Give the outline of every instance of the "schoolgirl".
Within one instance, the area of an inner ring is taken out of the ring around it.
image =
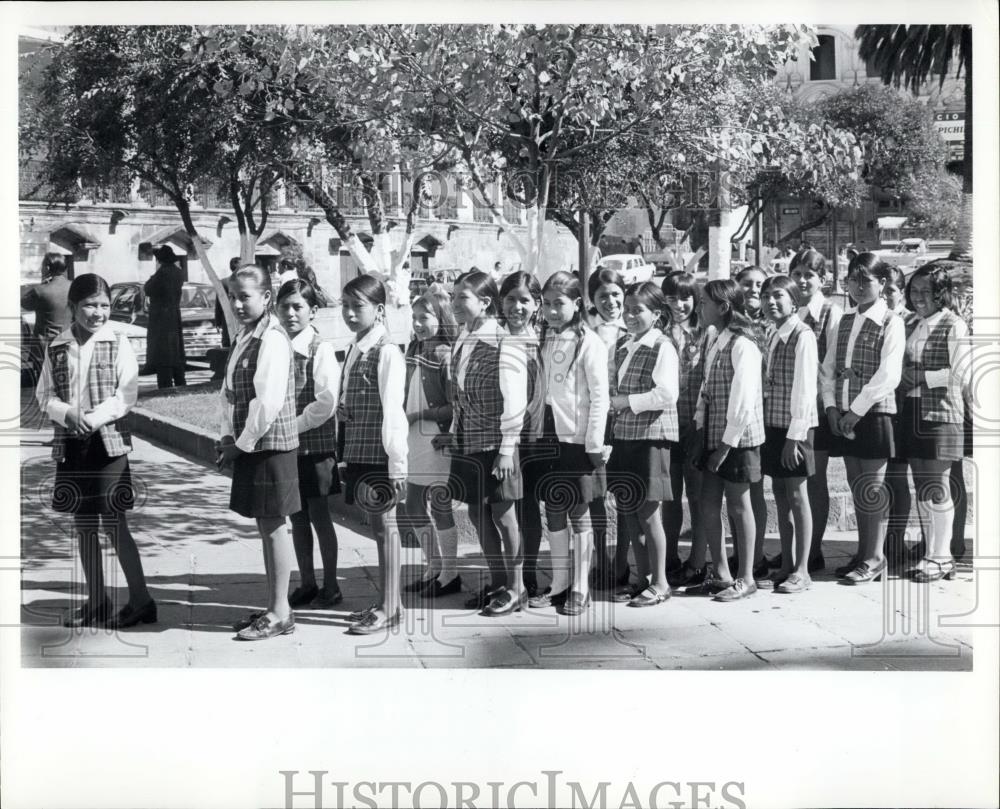
[[[466,324],[452,352],[452,375],[455,391],[454,414],[451,432],[454,450],[451,461],[449,487],[453,499],[468,503],[470,522],[477,533],[490,570],[490,584],[466,602],[468,607],[481,609],[485,616],[504,616],[520,609],[528,602],[523,583],[521,544],[515,504],[523,495],[518,449],[527,403],[527,375],[523,353],[514,343],[503,340],[504,333],[496,318],[500,309],[499,292],[490,274],[471,271],[456,282],[452,306]]]
[[[302,510],[298,484],[297,450],[299,445],[296,421],[294,365],[290,340],[271,311],[272,293],[268,273],[254,264],[238,269],[229,282],[229,300],[242,327],[231,347],[220,397],[221,433],[218,466],[233,466],[230,509],[254,520],[261,538],[267,582],[267,607],[234,624],[238,639],[249,642],[294,632],[295,624],[288,600],[288,587],[294,553],[284,518]]]
[[[761,478],[760,448],[765,439],[761,390],[761,358],[745,310],[742,288],[733,280],[714,280],[707,282],[701,293],[700,318],[704,324],[717,329],[717,335],[707,348],[704,377],[697,405],[696,421],[703,450],[699,462],[703,471],[701,505],[705,533],[715,568],[715,577],[687,589],[686,594],[713,594],[716,600],[728,602],[748,597],[758,590],[753,574],[755,527],[749,487]],[[739,568],[734,581],[727,562],[721,516],[722,495],[726,496],[727,510],[734,520]]]
[[[594,540],[589,507],[594,500],[603,499],[606,491],[605,465],[607,458],[604,441],[608,406],[607,350],[600,338],[586,326],[583,313],[583,295],[578,277],[568,272],[556,272],[546,282],[542,290],[542,358],[544,394],[543,436],[538,443],[547,460],[547,469],[541,480],[541,495],[545,503],[552,569],[552,584],[545,592],[530,600],[531,607],[557,606],[567,615],[580,615],[591,602],[589,578]],[[567,518],[573,529],[570,536]]]
[[[679,365],[679,393],[677,402],[679,439],[671,448],[670,478],[672,487],[672,499],[663,503],[663,519],[667,543],[667,573],[671,586],[686,586],[702,583],[705,575],[707,548],[702,528],[699,500],[702,474],[687,451],[695,434],[694,416],[703,373],[703,350],[707,333],[698,320],[696,309],[698,291],[694,276],[682,271],[668,273],[661,285],[669,314],[663,330],[677,352]],[[686,489],[692,538],[690,554],[684,562],[680,563],[678,548],[683,516],[682,497]]]
[[[889,266],[874,254],[866,252],[851,260],[848,271],[848,286],[851,297],[857,302],[857,309],[844,315],[839,324],[835,342],[828,348],[821,367],[821,381],[827,420],[835,441],[834,447],[841,451],[852,490],[858,527],[859,550],[850,563],[835,571],[845,584],[860,584],[880,579],[888,564],[883,554],[888,512],[888,496],[884,481],[888,459],[897,455],[893,419],[896,409],[895,390],[900,381],[905,345],[904,323],[888,309],[882,294],[891,277]]]
[[[773,323],[762,308],[762,287],[767,278],[765,271],[759,267],[751,266],[740,271],[735,278],[744,293],[744,303],[758,349],[764,358],[773,330]],[[750,493],[756,530],[755,541],[754,578],[759,583],[769,587],[771,582],[768,576],[768,562],[764,556],[764,546],[767,518],[767,510],[762,479],[756,483],[751,484]],[[733,572],[738,566],[738,552],[729,559]],[[735,537],[735,525],[730,518],[730,527]]]
[[[296,278],[285,282],[279,289],[276,310],[280,321],[291,341],[295,381],[296,428],[299,439],[297,464],[300,501],[304,509],[291,515],[292,538],[301,578],[300,585],[289,596],[290,607],[297,608],[313,603],[320,608],[331,608],[344,600],[337,581],[338,543],[330,512],[329,496],[340,492],[336,452],[337,438],[335,417],[341,372],[333,348],[323,341],[312,323],[319,306],[314,288],[308,282]],[[313,553],[313,532],[314,528],[323,564],[323,589],[317,586]]]
[[[954,312],[952,300],[952,281],[946,269],[931,263],[920,267],[911,275],[906,288],[907,303],[916,316],[907,322],[904,365],[899,387],[904,392],[900,442],[901,452],[913,470],[917,510],[926,540],[925,556],[907,572],[915,582],[928,582],[955,577],[955,565],[950,549],[955,509],[951,493],[950,473],[952,464],[962,459],[964,450],[964,405],[962,391],[969,370],[966,323]]]
[[[124,417],[137,401],[138,365],[128,340],[120,337],[109,326],[110,288],[100,275],[88,273],[76,277],[68,288],[68,302],[72,318],[71,326],[57,335],[46,349],[36,395],[39,407],[55,425],[52,454],[57,464],[51,505],[57,512],[73,515],[73,526],[87,587],[87,600],[81,608],[64,616],[64,627],[105,626],[124,628],[157,621],[157,607],[149,593],[136,543],[129,529],[126,513],[134,507],[134,493],[128,459],[132,440]],[[102,528],[113,545],[127,581],[129,600],[116,615],[106,592],[99,535]]]
[[[436,598],[460,592],[461,579],[457,571],[458,536],[447,485],[451,465],[440,438],[448,432],[453,414],[450,398],[450,355],[458,330],[451,308],[450,296],[442,289],[428,291],[412,303],[413,339],[407,348],[406,413],[409,422],[408,445],[408,461],[409,475],[405,508],[405,530],[416,534],[423,552],[425,568],[421,577],[405,586],[405,590],[420,592],[426,598]]]
[[[619,346],[628,340],[628,331],[622,318],[626,284],[618,272],[608,268],[601,268],[592,273],[588,280],[588,297],[593,305],[590,324],[607,348],[608,358],[609,385],[613,384],[615,354]],[[624,541],[624,514],[618,514],[618,537],[622,540],[616,543],[614,559],[609,561],[607,554],[609,524],[605,498],[598,498],[590,503],[590,513],[595,539],[596,563],[594,571],[594,584],[599,589],[611,589],[629,584],[628,543]],[[606,446],[611,446],[613,413],[609,410],[604,442]]]
[[[639,582],[634,589],[626,586],[615,592],[614,601],[626,601],[633,607],[655,606],[668,599],[671,593],[666,573],[666,540],[661,515],[661,503],[672,498],[670,475],[670,446],[679,439],[677,404],[679,372],[677,352],[657,325],[667,311],[667,303],[660,289],[652,282],[631,285],[626,292],[624,315],[630,338],[616,353],[616,370],[611,400],[615,413],[611,458],[608,469],[609,481],[618,507],[626,516],[626,538],[634,546]]]
[[[812,516],[808,501],[807,479],[815,470],[812,442],[817,423],[816,388],[818,369],[816,339],[811,329],[797,316],[799,287],[786,276],[774,276],[766,280],[762,289],[763,306],[774,326],[766,349],[763,400],[765,442],[762,448],[762,472],[771,478],[777,513],[782,565],[772,579],[777,593],[795,593],[803,591],[812,585],[808,570],[809,547],[812,535]]]
[[[524,561],[523,579],[528,599],[538,595],[537,562],[542,536],[542,528],[539,501],[543,500],[542,479],[549,466],[547,451],[538,442],[542,434],[544,401],[540,375],[541,371],[539,338],[536,322],[541,302],[541,288],[536,278],[528,273],[518,271],[507,275],[499,291],[501,302],[501,322],[508,336],[503,339],[522,350],[527,378],[527,405],[519,448],[523,496],[517,503],[517,517],[522,536]]]
[[[821,366],[828,350],[834,347],[837,328],[843,313],[841,308],[827,298],[823,289],[827,279],[827,261],[818,251],[809,249],[796,254],[790,262],[789,276],[799,286],[801,305],[797,314],[812,328],[817,340],[818,357]],[[829,514],[829,494],[827,478],[828,458],[838,453],[826,417],[821,395],[817,403],[819,422],[814,437],[815,474],[806,479],[813,520],[813,534],[810,548],[809,573],[825,569],[825,562],[822,552],[822,542]]]
[[[395,507],[406,499],[408,425],[405,410],[405,362],[399,349],[393,344],[384,324],[387,291],[380,281],[369,275],[360,275],[345,284],[342,297],[342,314],[348,328],[355,336],[345,359],[338,408],[340,456],[346,463],[344,470],[345,503],[356,504],[369,515],[378,552],[379,578],[382,601],[350,616],[353,622],[347,631],[351,634],[372,634],[397,626],[402,616],[400,591],[401,545]]]
[[[905,323],[913,313],[906,305],[906,276],[898,267],[889,265],[890,280],[882,294],[889,309],[902,318]]]

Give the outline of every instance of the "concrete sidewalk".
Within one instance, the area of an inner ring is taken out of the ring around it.
[[[493,667],[735,670],[781,668],[867,670],[971,670],[977,589],[972,568],[965,564],[956,580],[920,586],[896,578],[862,587],[839,586],[830,573],[818,575],[811,591],[788,597],[764,590],[748,600],[726,604],[679,594],[661,606],[640,610],[598,599],[583,616],[571,619],[549,610],[523,612],[503,619],[488,619],[463,608],[465,593],[426,603],[406,593],[405,625],[383,636],[357,638],[346,634],[347,612],[367,606],[376,596],[376,550],[364,527],[338,509],[335,515],[340,547],[340,583],[346,599],[337,610],[298,610],[295,634],[258,643],[234,642],[230,623],[261,605],[265,586],[260,541],[251,522],[227,511],[230,479],[140,439],[130,459],[137,490],[137,507],[129,519],[143,557],[150,588],[159,606],[159,624],[115,633],[103,630],[70,631],[59,626],[61,614],[74,604],[79,569],[67,519],[49,508],[53,468],[44,432],[26,431],[21,455],[22,537],[22,661],[25,666],[280,667]],[[464,590],[478,589],[485,566],[478,546],[464,541],[459,550]],[[852,532],[828,533],[824,548],[829,572],[849,557],[857,537]],[[404,582],[420,574],[421,562],[418,549],[404,549]],[[105,560],[110,582],[124,599],[124,584],[110,550]],[[767,554],[777,553],[777,538],[768,537]],[[540,568],[549,568],[545,543]]]

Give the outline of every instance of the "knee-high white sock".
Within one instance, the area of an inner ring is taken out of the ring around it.
[[[569,532],[567,528],[562,530],[549,532],[549,541],[552,570],[552,579],[551,590],[552,594],[557,594],[566,590],[570,585],[569,562]]]
[[[572,534],[573,570],[573,589],[585,596],[589,593],[589,574],[593,550],[593,530]]]
[[[434,528],[432,524],[427,524],[417,529],[417,534],[420,545],[423,552],[425,563],[425,568],[422,578],[425,581],[431,580],[437,576],[439,569],[439,561],[437,557],[437,545]]]
[[[916,502],[916,509],[919,521],[925,537],[927,541],[924,556],[931,557],[934,546],[935,531],[934,518],[934,507],[929,501],[918,499]]]
[[[440,553],[440,573],[438,578],[442,585],[448,584],[457,574],[457,560],[458,538],[457,526],[446,529],[436,529],[437,540]]]
[[[933,540],[929,544],[927,556],[939,561],[951,558],[950,545],[955,508],[953,500],[949,498],[944,503],[936,504],[931,508],[931,513],[933,529]]]

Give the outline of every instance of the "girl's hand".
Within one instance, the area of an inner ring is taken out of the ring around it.
[[[854,428],[860,419],[861,418],[851,411],[849,411],[840,418],[839,423],[840,434],[845,437],[851,436],[854,432]]]
[[[605,466],[607,464],[612,454],[612,446],[606,445],[602,448],[601,455],[602,462]]]
[[[836,408],[830,406],[826,411],[829,427],[834,436],[842,437],[842,433],[840,427],[840,415]]]
[[[587,456],[591,463],[596,468],[606,463],[603,451],[601,452],[588,452]]]
[[[802,461],[804,454],[801,448],[801,442],[794,440],[786,439],[781,454],[781,462],[783,467],[790,470],[795,468]]]
[[[65,419],[67,431],[75,438],[82,438],[87,434],[87,430],[84,426],[83,417],[76,409],[67,410]]]
[[[515,471],[514,460],[512,455],[506,455],[498,454],[494,462],[492,473],[498,480],[502,481],[512,476]]]
[[[220,470],[225,467],[231,465],[243,452],[236,446],[235,442],[227,443],[224,441],[219,446],[219,451],[217,465]]]
[[[727,445],[723,444],[711,453],[707,461],[707,467],[710,472],[716,473],[728,455],[730,449]]]
[[[610,403],[613,410],[620,412],[629,408],[629,399],[627,395],[616,395],[611,397]]]
[[[406,501],[406,479],[392,479],[391,482],[393,484],[395,504],[404,504]]]
[[[431,442],[432,448],[447,453],[453,448],[453,436],[449,433],[442,433],[432,437]]]

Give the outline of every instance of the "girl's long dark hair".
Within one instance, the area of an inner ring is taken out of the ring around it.
[[[625,299],[632,297],[652,311],[658,309],[661,313],[660,317],[651,328],[668,329],[672,322],[672,315],[662,290],[652,281],[631,284],[625,292]]]
[[[299,294],[311,308],[318,308],[320,305],[318,301],[316,292],[312,285],[303,279],[297,278],[285,282],[278,290],[277,297],[278,302],[287,297],[294,294]]]
[[[728,279],[707,281],[702,291],[714,304],[727,306],[727,311],[724,317],[724,328],[728,328],[735,333],[745,337],[756,343],[756,337],[752,322],[746,312],[744,296],[742,289],[734,280]]]
[[[688,272],[676,270],[669,273],[664,279],[661,285],[661,289],[665,297],[675,297],[679,298],[692,297],[697,302],[699,291],[699,287],[694,276]],[[692,312],[688,319],[688,321],[692,327],[698,327],[697,303],[692,308]]]
[[[74,306],[91,296],[103,293],[110,299],[110,288],[106,280],[101,276],[95,273],[88,273],[77,276],[71,283],[67,295],[68,303]]]
[[[558,271],[548,278],[542,289],[542,294],[549,291],[554,291],[578,303],[577,308],[573,318],[567,326],[573,331],[577,338],[573,356],[567,369],[571,369],[581,349],[583,338],[587,328],[583,314],[583,297],[581,284],[576,274],[563,271]],[[543,317],[540,337],[540,341],[544,345],[550,328]]]
[[[915,311],[911,301],[910,292],[914,280],[925,277],[929,279],[931,294],[939,309],[948,309],[955,313],[956,309],[954,302],[952,278],[945,268],[932,263],[928,263],[921,266],[910,276],[905,288],[905,297],[908,307],[911,311]]]
[[[600,268],[589,276],[587,287],[588,298],[590,305],[588,312],[592,317],[596,318],[600,317],[595,304],[595,297],[600,287],[604,285],[614,285],[619,287],[622,291],[624,296],[626,285],[621,275],[615,270],[608,268]]]
[[[363,274],[347,282],[343,289],[343,296],[350,296],[366,300],[374,305],[380,305],[385,306],[387,297],[384,284],[372,275]]]
[[[536,302],[536,309],[529,324],[533,329],[537,327],[537,321],[541,306],[542,291],[536,276],[523,271],[516,271],[505,278],[499,290],[500,308],[498,318],[502,325],[506,326],[506,317],[503,312],[503,301],[508,294],[517,289],[524,288]]]

